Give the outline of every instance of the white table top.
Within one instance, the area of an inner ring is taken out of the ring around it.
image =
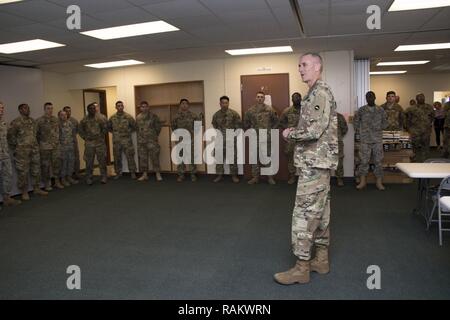
[[[407,175],[412,178],[444,178],[450,175],[450,163],[397,163],[396,167]]]
[[[440,198],[441,207],[444,207],[444,209],[449,210],[450,208],[450,196],[445,196]]]

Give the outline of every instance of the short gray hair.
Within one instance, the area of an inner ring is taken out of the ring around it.
[[[316,52],[308,52],[306,53],[301,55],[301,57],[307,56],[309,55],[316,58],[320,61],[320,66],[321,66],[320,70],[322,73],[323,69],[323,60],[320,54]]]

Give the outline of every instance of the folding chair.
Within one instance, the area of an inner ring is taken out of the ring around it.
[[[443,246],[442,245],[442,233],[445,231],[450,231],[450,228],[443,228],[442,225],[443,222],[450,222],[450,219],[442,219],[450,216],[450,175],[441,181],[436,194],[433,198],[434,202],[433,210],[430,215],[429,224],[432,222],[438,222],[439,241],[439,245]],[[438,215],[437,219],[433,219],[433,214],[437,206],[437,211]]]
[[[430,179],[420,179],[419,184],[419,189],[425,196],[425,212],[429,212],[429,216],[427,220],[427,230],[429,229],[431,222],[435,222],[438,220],[431,220],[437,207],[438,198],[436,198],[436,194],[439,186],[438,184],[434,185],[430,185]],[[431,158],[424,161],[424,163],[450,163],[450,159],[444,158]],[[430,200],[434,201],[433,202],[433,206],[430,212],[429,210],[429,206],[428,205]]]

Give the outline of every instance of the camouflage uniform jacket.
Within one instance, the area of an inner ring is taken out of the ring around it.
[[[127,141],[131,140],[131,136],[134,131],[136,131],[136,122],[132,116],[124,112],[120,114],[116,113],[112,116],[111,116],[108,122],[108,129],[113,135],[113,142],[118,142],[123,140]]]
[[[65,121],[60,121],[59,125],[60,135],[59,133],[60,145],[62,150],[73,150],[74,148],[74,133],[73,122],[67,120]]]
[[[237,129],[242,128],[242,123],[240,115],[235,111],[229,108],[225,111],[221,110],[223,109],[217,111],[213,116],[212,120],[212,124],[215,129],[220,130],[223,135],[225,140],[226,129]]]
[[[377,105],[373,106],[365,105],[358,109],[354,117],[354,128],[356,132],[360,137],[360,141],[364,143],[381,143],[383,136],[383,131],[387,126],[387,119],[386,114],[383,108]]]
[[[188,130],[192,135],[194,132],[194,121],[201,121],[201,117],[194,113],[189,110],[188,110],[184,112],[183,111],[179,111],[177,112],[172,120],[171,124],[172,130],[180,129],[182,128]]]
[[[107,122],[105,121],[105,117],[101,117],[95,116],[96,117],[91,117],[88,115],[81,120],[79,127],[79,132],[80,136],[84,139],[87,145],[96,145],[105,143],[105,136],[107,133]]]
[[[300,119],[297,128],[293,130],[289,133],[288,138],[297,142],[294,153],[294,160],[295,166],[301,169],[317,168],[324,169],[336,169],[338,164],[338,139],[337,126],[336,103],[330,88],[323,80],[318,80],[310,89],[306,97],[303,99]]]
[[[137,139],[138,143],[146,143],[150,141],[156,142],[158,141],[158,137],[161,131],[161,122],[158,116],[150,111],[145,113],[141,113],[137,116],[136,120],[137,132]]]
[[[0,160],[8,159],[9,157],[9,148],[7,138],[7,131],[8,127],[6,122],[2,119],[0,119]]]
[[[301,107],[290,106],[284,110],[280,118],[279,125],[279,127],[283,129],[297,127],[300,118],[301,108]]]
[[[17,149],[15,148],[19,146],[24,147],[34,147],[38,146],[37,137],[37,130],[36,121],[30,117],[20,116],[13,120],[10,125],[7,136],[8,138],[8,142],[12,149]]]
[[[416,105],[411,107],[406,110],[406,125],[407,129],[412,136],[418,136],[424,134],[430,134],[431,132],[432,123],[434,119],[434,110],[432,106],[428,104],[422,105]]]
[[[48,116],[44,115],[36,120],[37,130],[37,139],[39,143],[41,150],[53,150],[59,148],[59,121],[57,117],[53,116]]]
[[[273,129],[278,127],[278,116],[276,112],[273,108],[265,104],[261,106],[255,105],[248,109],[244,116],[244,128],[247,129],[252,128],[256,130],[261,129]],[[270,130],[268,130],[268,134],[270,134]]]
[[[395,103],[393,105],[389,106],[387,102],[380,106],[384,109],[385,113],[386,111],[387,120],[388,124],[385,130],[392,131],[402,131],[404,127],[405,119],[405,115],[403,109],[399,104]]]

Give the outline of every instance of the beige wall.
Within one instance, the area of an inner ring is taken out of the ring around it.
[[[409,106],[409,100],[414,98],[419,93],[424,93],[427,103],[432,104],[433,100],[433,91],[450,91],[450,73],[440,73],[438,74],[408,74],[388,76],[389,75],[381,76],[371,76],[370,81],[372,91],[374,91],[377,97],[377,103],[381,104],[385,102],[386,91],[394,90],[400,97],[400,103],[404,109]]]
[[[114,69],[100,70],[63,75],[64,81],[50,83],[48,87],[55,86],[55,90],[60,90],[59,83],[65,83],[66,87],[73,94],[65,95],[56,93],[59,98],[67,97],[73,108],[83,108],[76,93],[85,88],[106,88],[115,87],[116,98],[124,102],[126,112],[135,115],[134,85],[140,85],[201,80],[204,81],[205,107],[205,121],[207,128],[211,126],[212,115],[219,109],[218,98],[225,94],[229,96],[231,108],[241,113],[240,75],[245,75],[279,73],[289,73],[290,83],[290,94],[297,91],[303,95],[307,94],[307,87],[301,80],[298,71],[298,54],[278,54],[259,56],[230,58],[226,59],[195,61],[156,65],[148,65]],[[352,51],[323,52],[325,67],[324,79],[330,84],[334,91],[340,112],[351,114],[354,107],[352,93],[353,55]],[[346,158],[346,171],[351,176],[353,156]],[[351,141],[346,148],[354,148]],[[52,89],[46,91],[50,98]],[[83,114],[82,110],[73,114]],[[208,172],[212,172],[212,168],[208,168]],[[53,75],[48,78],[53,79]]]

